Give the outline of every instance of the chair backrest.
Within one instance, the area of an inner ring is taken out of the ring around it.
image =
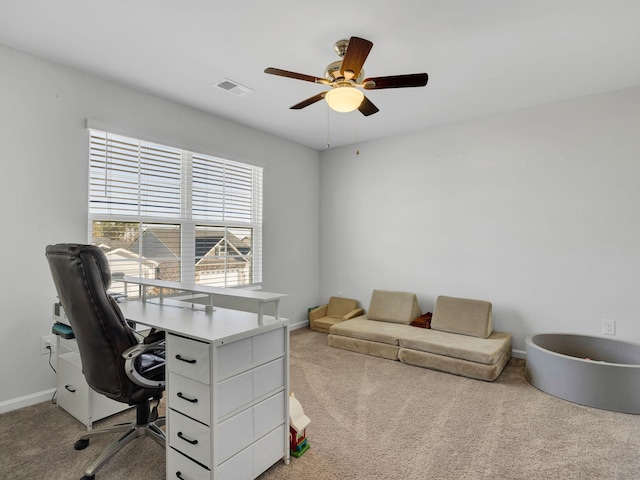
[[[327,308],[327,313],[325,314],[329,317],[342,319],[345,315],[349,313],[358,307],[358,300],[341,297],[330,297]]]
[[[86,381],[95,390],[114,400],[132,404],[138,403],[156,393],[152,390],[145,392],[127,378],[124,368],[125,359],[121,356],[125,350],[138,343],[133,331],[126,322],[115,300],[107,293],[111,280],[109,265],[106,256],[98,246],[77,244],[60,244],[46,246],[46,254],[60,302],[66,313],[76,338]]]

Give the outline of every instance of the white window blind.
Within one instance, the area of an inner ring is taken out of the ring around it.
[[[112,271],[150,278],[227,287],[254,285],[261,283],[262,225],[262,168],[96,130],[90,130],[89,232],[91,242],[101,245],[109,259]]]

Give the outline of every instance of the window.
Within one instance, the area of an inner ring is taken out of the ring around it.
[[[112,272],[141,277],[224,287],[248,286],[261,283],[262,205],[262,168],[95,130],[90,130],[89,241],[101,246],[109,260]]]

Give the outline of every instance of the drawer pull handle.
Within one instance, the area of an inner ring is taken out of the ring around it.
[[[198,402],[198,399],[196,398],[190,398],[186,396],[181,392],[178,392],[176,396],[191,403],[195,403],[194,404]]]
[[[70,385],[65,385],[65,389],[70,392],[73,393],[77,392],[75,391],[77,390]]]
[[[181,480],[187,480],[186,477],[183,477],[182,473],[179,471],[176,472],[176,477]]]
[[[174,357],[178,360],[191,364],[195,364],[197,360],[193,359],[186,359],[180,356],[182,355],[178,354]]]
[[[198,442],[197,438],[192,440],[184,436],[182,432],[178,432],[177,435],[179,438],[183,440],[192,445],[196,445]]]

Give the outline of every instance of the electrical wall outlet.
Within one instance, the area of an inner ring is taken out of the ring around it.
[[[604,334],[611,335],[615,335],[615,320],[603,319],[602,324],[602,333]]]
[[[56,350],[56,335],[41,336],[41,347],[40,352],[42,355],[47,354],[51,351],[52,354],[55,354]],[[49,348],[46,347],[51,347]]]

